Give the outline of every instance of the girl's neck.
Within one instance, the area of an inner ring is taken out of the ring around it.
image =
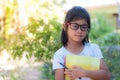
[[[82,42],[80,43],[69,43],[68,41],[67,46],[64,47],[69,51],[74,54],[79,54],[84,48],[84,46]]]
[[[80,43],[68,42],[66,47],[71,47],[75,48],[83,46],[83,43],[81,41]]]

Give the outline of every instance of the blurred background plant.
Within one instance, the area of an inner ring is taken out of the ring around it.
[[[64,0],[60,0],[58,1],[54,0],[48,1],[50,0],[1,0],[0,5],[0,51],[0,55],[3,55],[2,52],[5,51],[15,60],[20,61],[24,60],[25,61],[26,59],[29,60],[29,63],[34,62],[32,63],[41,61],[45,63],[39,68],[40,72],[42,72],[42,78],[46,80],[54,80],[54,74],[52,70],[52,58],[55,51],[61,47],[60,38],[61,28],[64,17],[64,13],[66,13],[66,11],[64,11],[62,6],[67,2]],[[117,32],[115,28],[115,20],[108,15],[108,14],[97,12],[92,13],[90,12],[91,17],[92,27],[90,34],[90,41],[99,44],[102,51],[105,58],[104,58],[109,67],[110,71],[112,74],[112,79],[110,80],[120,80],[119,64],[120,52],[120,32]],[[16,80],[18,77],[20,80],[20,76],[15,76],[18,74],[13,71],[10,76],[10,80]],[[1,76],[6,80],[5,77],[7,75],[0,73],[3,75],[0,75]],[[12,60],[8,58],[8,61]],[[22,58],[24,57],[25,59]],[[19,64],[18,62],[17,65]]]

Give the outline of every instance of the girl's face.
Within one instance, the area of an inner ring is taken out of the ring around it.
[[[88,28],[89,30],[88,25],[85,19],[79,19],[81,20],[70,21],[72,22],[68,23],[68,28],[67,32],[68,38],[68,43],[69,41],[76,42],[82,42],[82,41],[86,36],[88,32]]]

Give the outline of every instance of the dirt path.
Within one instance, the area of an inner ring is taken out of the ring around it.
[[[28,63],[27,65],[15,68],[16,69],[8,70],[0,69],[0,80],[43,80],[42,77],[40,69],[41,65],[41,63],[36,63],[39,65],[31,64],[29,65]]]
[[[43,80],[41,74],[42,74],[40,69],[42,64],[44,63],[40,62],[35,62],[35,60],[33,56],[32,58],[28,60],[27,58],[26,60],[25,54],[21,60],[20,59],[16,60],[13,60],[9,54],[8,54],[6,50],[3,50],[0,54],[1,54],[0,57],[0,80]]]
[[[25,69],[21,70],[24,74],[23,76],[23,80],[42,80],[41,73],[39,67],[40,69],[40,66],[32,67],[32,66],[28,68],[23,68]]]

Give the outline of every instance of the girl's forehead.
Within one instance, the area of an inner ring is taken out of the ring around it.
[[[83,24],[87,24],[87,21],[84,19],[79,19],[77,20],[71,21],[71,22]]]

